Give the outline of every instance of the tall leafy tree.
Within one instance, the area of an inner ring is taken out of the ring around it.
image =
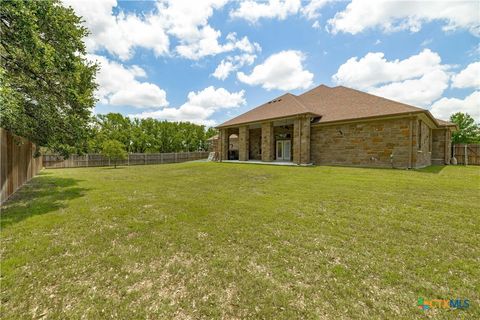
[[[91,134],[88,142],[89,152],[101,152],[104,141],[115,140],[121,143],[128,152],[141,153],[173,152],[207,150],[207,139],[217,133],[216,130],[211,128],[207,129],[203,126],[194,124],[187,122],[175,122],[161,121],[150,118],[146,119],[130,119],[118,113],[108,113],[110,114],[96,116],[92,122]]]
[[[480,126],[469,114],[459,112],[451,115],[450,120],[459,126],[459,130],[453,133],[452,138],[452,143],[480,143]]]
[[[91,110],[95,103],[94,92],[96,88],[95,77],[97,66],[88,62],[85,57],[86,52],[83,39],[89,33],[81,24],[81,18],[75,15],[73,9],[62,6],[59,0],[26,1],[18,0],[1,1],[0,8],[0,52],[1,58],[0,77],[0,126],[29,139],[38,145],[47,147],[64,155],[74,152],[85,151]]]

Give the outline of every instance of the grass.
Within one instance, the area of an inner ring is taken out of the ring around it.
[[[292,167],[207,163],[185,163],[181,164],[109,168],[90,168],[45,170],[14,196],[4,207],[2,215],[1,252],[1,319],[44,318],[53,319],[82,318],[151,319],[252,318],[275,319],[439,319],[480,318],[480,167],[435,167],[412,171],[331,167]],[[470,299],[470,308],[463,310],[419,310],[416,305],[419,297],[430,299],[443,298]]]

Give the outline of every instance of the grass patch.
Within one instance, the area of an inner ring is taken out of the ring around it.
[[[3,319],[34,318],[120,318],[124,319],[163,318],[222,318],[307,319],[480,318],[480,215],[480,172],[478,167],[434,167],[412,171],[331,167],[287,167],[206,163],[185,163],[181,164],[126,167],[121,169],[89,168],[46,170],[16,194],[3,208],[1,242],[1,313]],[[429,299],[469,299],[471,306],[465,310],[419,310],[416,305],[418,297]]]

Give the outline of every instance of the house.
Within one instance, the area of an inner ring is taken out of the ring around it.
[[[418,168],[434,164],[446,164],[450,163],[451,134],[456,128],[455,124],[437,119],[427,110],[341,86],[331,87],[321,85],[300,95],[287,93],[217,126],[219,133],[217,151],[221,160],[232,159],[232,145],[230,138],[238,137],[238,157],[233,158],[242,161],[252,160],[292,162],[298,164],[335,165],[378,167]]]

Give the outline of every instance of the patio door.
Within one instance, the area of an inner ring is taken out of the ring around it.
[[[291,140],[277,140],[276,145],[276,160],[285,161],[290,161],[291,157]]]

